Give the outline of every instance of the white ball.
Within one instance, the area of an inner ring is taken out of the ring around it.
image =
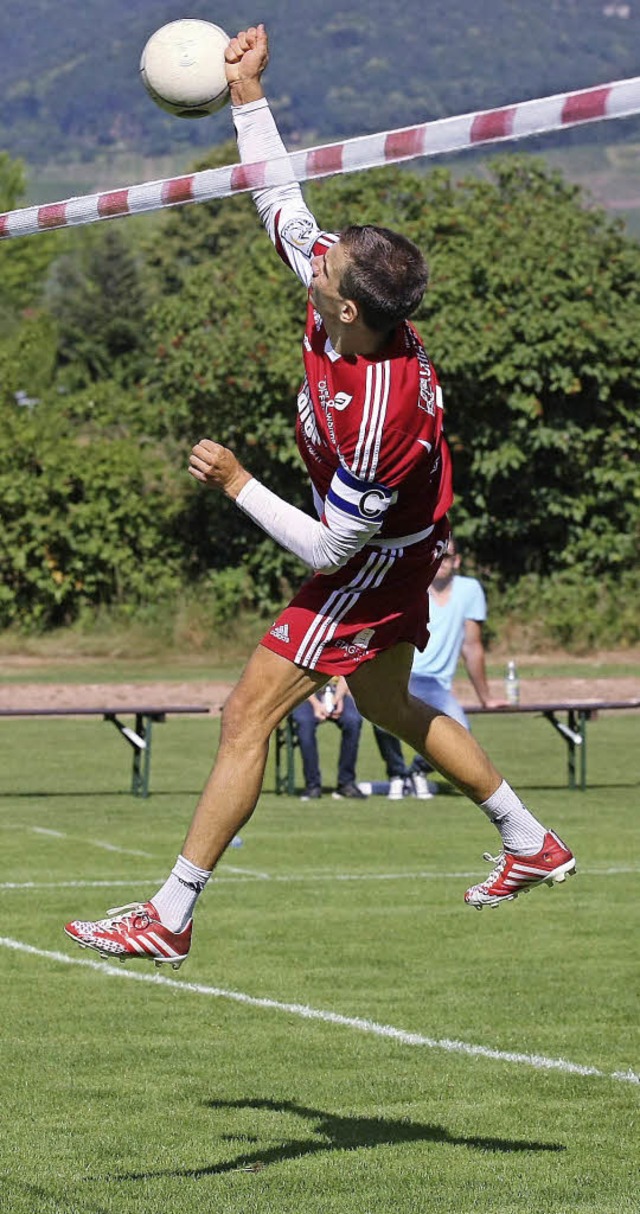
[[[166,24],[151,35],[143,50],[140,63],[141,78],[152,99],[162,108],[179,117],[192,118],[206,116],[221,108],[230,97],[225,71],[224,51],[230,40],[227,34],[218,26],[205,20],[183,19]]]

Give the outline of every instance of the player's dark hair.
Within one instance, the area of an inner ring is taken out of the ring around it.
[[[351,225],[340,232],[340,242],[350,260],[343,273],[339,287],[342,298],[351,299],[359,306],[364,322],[375,331],[387,331],[412,314],[420,304],[428,283],[428,267],[420,251],[412,241],[389,229],[372,225]]]

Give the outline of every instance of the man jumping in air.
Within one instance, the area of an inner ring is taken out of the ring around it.
[[[270,735],[287,714],[333,676],[344,675],[361,714],[406,742],[482,809],[501,834],[502,848],[486,880],[467,889],[464,900],[473,907],[496,906],[541,883],[561,880],[576,869],[572,851],[530,813],[471,735],[458,722],[409,695],[408,684],[414,646],[423,651],[428,639],[425,598],[447,545],[452,490],[449,453],[442,432],[442,393],[433,367],[410,320],[426,290],[428,271],[420,251],[402,235],[376,226],[350,226],[337,235],[320,230],[295,182],[254,191],[257,210],[278,253],[308,289],[307,323],[303,339],[304,382],[298,397],[297,443],[312,484],[317,521],[278,497],[243,468],[231,451],[206,438],[192,449],[189,471],[203,486],[223,492],[277,542],[307,563],[313,573],[260,642],[225,705],[218,756],[194,814],[182,851],[164,886],[148,901],[111,911],[103,921],[71,921],[64,930],[81,945],[120,959],[138,957],[179,966],[190,951],[194,905],[225,849],[254,811],[262,785]],[[260,80],[268,62],[267,34],[261,24],[232,38],[225,55],[240,156],[245,164],[287,157]]]

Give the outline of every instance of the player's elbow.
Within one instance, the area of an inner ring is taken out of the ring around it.
[[[315,572],[326,575],[332,574],[342,568],[356,551],[352,544],[346,543],[337,536],[323,523],[319,523],[314,538],[311,565]]]
[[[341,559],[332,561],[327,557],[317,559],[312,566],[315,572],[325,575],[329,575],[335,573],[347,563],[348,555]]]

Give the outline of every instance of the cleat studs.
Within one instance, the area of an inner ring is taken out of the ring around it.
[[[564,873],[560,873],[562,874],[557,875],[555,879],[556,883],[560,883],[564,882],[566,874]]]
[[[158,959],[154,960],[154,967],[160,969],[162,964]]]
[[[121,964],[124,964],[126,960],[126,956],[124,955],[120,955],[118,959]]]
[[[172,969],[177,970],[179,970],[182,963],[182,961],[172,962]]]
[[[553,889],[554,883],[554,878],[550,878],[545,881],[545,883],[549,888]]]

